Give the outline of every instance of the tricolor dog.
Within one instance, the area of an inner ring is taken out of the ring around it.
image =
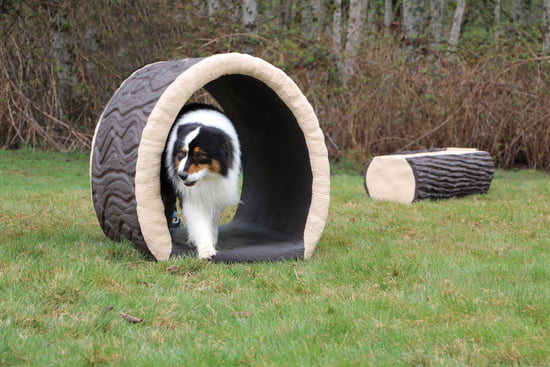
[[[216,253],[216,245],[218,237],[218,226],[223,211],[226,207],[237,203],[239,199],[238,177],[240,173],[241,159],[240,145],[236,131],[232,123],[225,114],[211,106],[202,104],[191,104],[183,108],[172,128],[163,154],[162,175],[164,189],[170,189],[179,199],[183,215],[187,224],[188,238],[189,242],[196,247],[200,259],[211,259]],[[170,221],[175,202],[167,201],[163,196],[167,220]]]

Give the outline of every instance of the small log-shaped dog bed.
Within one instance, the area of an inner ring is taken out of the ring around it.
[[[201,58],[158,62],[139,69],[121,84],[105,108],[99,120],[93,140],[90,170],[93,201],[98,220],[106,236],[115,241],[128,239],[144,252],[159,260],[192,252],[192,248],[186,245],[186,230],[169,230],[165,217],[160,186],[161,158],[170,129],[178,113],[195,92],[204,89],[209,93],[235,125],[241,143],[243,178],[241,201],[231,222],[219,228],[218,253],[213,261],[236,262],[310,258],[324,229],[329,205],[329,170],[328,157],[323,135],[312,107],[294,82],[281,70],[258,58],[247,55],[232,53]]]
[[[388,200],[403,203],[411,203],[416,200],[427,199],[440,199],[486,193],[490,186],[495,168],[492,158],[487,152],[465,148],[445,148],[425,151],[409,152],[374,157],[367,162],[364,173],[364,184],[369,197],[380,200]]]

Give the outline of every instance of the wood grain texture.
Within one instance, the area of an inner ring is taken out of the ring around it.
[[[149,252],[142,235],[136,212],[135,179],[137,154],[143,130],[149,116],[159,97],[178,75],[193,63],[182,60],[176,60],[151,64],[137,71],[124,81],[115,93],[104,110],[97,129],[92,149],[91,172],[92,199],[98,220],[105,235],[114,241],[129,240],[146,253]]]
[[[415,177],[416,184],[415,195],[415,200],[426,199],[438,199],[485,193],[488,191],[493,177],[494,169],[493,161],[491,157],[487,152],[478,151],[464,154],[427,155],[406,158],[413,170]]]

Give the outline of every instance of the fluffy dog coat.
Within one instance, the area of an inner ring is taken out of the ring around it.
[[[194,104],[183,108],[170,132],[163,157],[163,185],[165,190],[170,186],[172,193],[178,196],[187,227],[189,242],[196,247],[199,258],[208,259],[216,254],[215,246],[218,238],[218,226],[223,211],[226,207],[237,203],[239,199],[238,180],[241,165],[239,140],[233,124],[222,112],[208,105]],[[167,219],[171,220],[175,202],[163,197]]]

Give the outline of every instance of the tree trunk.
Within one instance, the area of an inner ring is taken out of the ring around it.
[[[60,107],[59,116],[66,116],[69,118],[73,117],[71,110],[79,96],[76,86],[78,79],[74,71],[72,54],[71,49],[71,36],[69,32],[69,28],[67,19],[67,15],[64,10],[51,7],[52,24],[53,24],[51,36],[52,48],[56,63],[57,87],[57,92],[60,103]]]
[[[332,36],[333,52],[336,57],[339,57],[341,52],[342,32],[342,0],[334,0],[334,6],[332,26]]]
[[[365,14],[369,0],[351,0],[349,6],[349,16],[347,34],[342,65],[342,79],[345,84],[355,72],[355,62],[357,55],[357,53],[361,46],[362,34],[365,18]]]
[[[550,50],[550,0],[544,0],[543,9],[544,9],[543,13],[544,35],[543,43],[542,48],[543,51],[546,52]]]
[[[500,32],[501,4],[501,0],[495,0],[494,15],[494,31],[495,43],[498,47],[500,36]]]
[[[514,22],[521,25],[525,24],[525,13],[524,0],[513,0],[512,9],[512,18]]]
[[[403,19],[403,23],[405,35],[407,38],[412,40],[417,39],[420,35],[422,31],[424,21],[425,11],[425,5],[424,0],[402,0]]]
[[[370,2],[367,0],[365,6],[365,10],[366,14],[364,22],[365,28],[373,34],[379,31],[378,13],[379,9],[377,9],[377,4],[372,4],[375,2]]]
[[[254,34],[258,34],[257,12],[258,4],[258,0],[243,0],[242,7],[243,5],[242,12],[242,22],[243,26],[248,33]]]
[[[384,15],[384,27],[386,34],[389,34],[390,28],[391,23],[393,19],[393,9],[392,0],[385,0]]]
[[[301,18],[301,24],[302,38],[308,40],[312,40],[313,24],[313,7],[311,1],[312,0],[302,1]]]
[[[303,7],[301,11],[302,19],[301,25],[302,27],[302,35],[304,39],[309,40],[318,40],[320,32],[321,8],[321,0],[308,0],[303,2]]]
[[[419,51],[418,47],[421,43],[419,38],[423,31],[424,27],[426,14],[425,7],[425,0],[403,0],[402,3],[403,18],[404,44],[406,45],[408,53],[407,58],[409,62],[414,62],[418,60],[419,56]]]
[[[445,4],[445,0],[431,0],[431,26],[433,42],[432,43],[432,49],[436,49],[440,43],[442,39],[442,33],[443,23]]]
[[[293,0],[280,0],[279,15],[279,30],[283,32],[289,31],[292,23],[292,16]]]
[[[95,24],[91,23],[87,24],[83,34],[83,37],[85,49],[88,54],[91,55],[98,52],[100,45],[98,41],[98,31]],[[98,68],[96,64],[89,58],[86,63],[86,72],[89,74],[98,72]]]
[[[211,17],[212,16],[216,15],[218,13],[220,6],[220,1],[218,0],[207,0],[207,15]]]
[[[454,47],[458,44],[458,41],[460,36],[463,17],[465,6],[465,0],[457,0],[457,3],[453,19],[449,40],[450,45]]]

